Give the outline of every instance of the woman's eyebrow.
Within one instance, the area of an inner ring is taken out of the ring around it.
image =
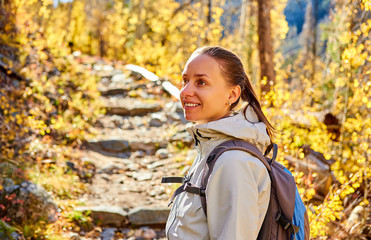
[[[206,74],[196,74],[193,76],[198,77],[204,77],[202,76],[210,77]]]
[[[207,74],[201,73],[203,74],[194,74],[194,77],[201,77],[205,76],[209,78],[210,78]],[[188,75],[186,74],[181,75],[183,76],[187,76],[188,78]]]

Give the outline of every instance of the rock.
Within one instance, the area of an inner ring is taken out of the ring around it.
[[[120,74],[116,74],[111,78],[111,82],[116,83],[132,83],[133,81],[134,80],[127,75],[128,74],[118,73]]]
[[[146,153],[150,155],[154,153],[155,152],[157,143],[155,142],[148,141],[144,142],[143,141],[141,142],[131,142],[130,145],[130,149],[133,151],[137,151],[141,150],[146,152]]]
[[[145,239],[153,239],[157,237],[157,236],[156,232],[152,229],[148,228],[145,228],[144,230],[143,228],[143,232],[142,237]]]
[[[102,67],[102,71],[110,72],[114,71],[114,67],[110,65],[103,65]]]
[[[123,117],[122,116],[114,115],[110,117],[110,119],[112,123],[113,123],[115,127],[119,127],[119,128],[123,126],[125,123],[125,121]]]
[[[188,147],[192,145],[194,141],[192,137],[191,138],[190,134],[185,130],[183,131],[178,132],[171,137],[170,141],[175,142],[181,142],[184,146],[188,146]]]
[[[132,177],[138,181],[144,181],[151,180],[153,176],[153,174],[149,172],[133,172],[132,175]]]
[[[135,152],[130,156],[133,158],[141,158],[145,157],[145,152],[143,150],[139,150]]]
[[[137,238],[149,239],[150,240],[156,238],[157,236],[156,232],[152,229],[148,227],[142,227],[139,229],[135,230],[134,235]]]
[[[160,127],[164,124],[163,123],[159,118],[152,118],[149,123],[149,126],[152,127]]]
[[[183,109],[180,101],[176,101],[178,102],[170,102],[165,105],[165,109],[167,113],[171,112],[174,113],[183,113]]]
[[[179,121],[183,123],[184,124],[188,122],[185,118],[184,116],[184,112],[181,104],[178,100],[178,102],[170,102],[165,105],[165,109],[166,115],[168,118],[174,121]]]
[[[20,224],[27,224],[36,222],[40,220],[45,220],[50,223],[55,222],[57,218],[56,214],[58,210],[57,204],[53,201],[51,196],[44,188],[33,183],[28,181],[24,181],[19,185],[12,186],[11,182],[4,190],[1,196],[0,203],[7,207],[7,216],[11,218],[11,220]],[[11,192],[6,192],[7,189]]]
[[[101,96],[111,96],[118,95],[122,97],[126,97],[128,94],[128,90],[123,86],[121,87],[122,84],[114,84],[116,85],[104,86],[100,86],[99,85],[98,90],[101,94]],[[120,86],[117,86],[118,85]]]
[[[4,192],[7,193],[11,193],[15,191],[15,190],[19,188],[19,185],[15,185],[14,181],[12,179],[8,178],[4,178],[3,181],[2,185],[4,189]]]
[[[16,230],[6,223],[1,220],[0,221],[0,239],[3,240],[24,240],[25,238],[21,235],[16,232]]]
[[[77,233],[72,232],[68,234],[68,239],[73,240],[80,240],[81,239],[78,233]]]
[[[99,151],[100,149],[103,150],[110,152],[123,152],[129,150],[129,142],[125,140],[115,139],[111,139],[113,140],[89,140],[87,144],[89,148]]]
[[[148,167],[146,168],[150,169],[154,169],[159,167],[164,166],[164,162],[163,161],[159,162],[161,161],[156,161],[158,162],[155,162],[146,166]]]
[[[106,141],[101,141],[100,144],[102,146],[103,150],[115,152],[121,152],[129,149],[129,145],[128,141],[124,140],[104,140]]]
[[[111,206],[92,206],[88,207],[79,207],[74,210],[82,212],[90,211],[90,215],[93,219],[95,222],[99,223],[103,226],[121,227],[125,225],[127,222],[127,214],[121,207]]]
[[[100,173],[105,173],[111,175],[111,174],[115,174],[119,173],[120,169],[121,170],[123,169],[119,166],[114,165],[110,164],[111,165],[106,166],[102,169],[97,172]]]
[[[106,114],[110,115],[117,114],[115,115],[128,116],[143,116],[149,113],[152,113],[157,112],[161,110],[161,105],[158,103],[142,102],[144,101],[133,99],[128,99],[112,97],[105,101],[106,111],[107,109]]]
[[[110,240],[114,239],[114,236],[117,229],[115,228],[107,228],[105,229],[104,229],[100,236],[101,240]]]
[[[164,124],[163,123],[167,122],[167,118],[164,112],[158,112],[156,113],[152,113],[151,115],[151,119],[149,123],[150,126],[153,127],[160,127]]]
[[[137,207],[139,208],[132,209],[129,213],[128,215],[129,223],[135,226],[139,226],[155,224],[166,224],[167,219],[169,214],[169,209],[167,208],[160,208],[156,209],[141,207]]]
[[[168,158],[169,154],[169,151],[166,149],[160,149],[156,151],[155,156],[156,156],[160,159],[163,159]]]

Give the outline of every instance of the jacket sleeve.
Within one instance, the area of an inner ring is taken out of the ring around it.
[[[270,196],[270,179],[266,168],[260,160],[243,151],[235,150],[224,152],[220,157],[215,164],[214,168],[209,180],[206,191],[207,207],[207,217],[210,239],[215,240],[228,240],[232,239],[239,240],[253,239],[256,240],[266,212],[268,207]]]

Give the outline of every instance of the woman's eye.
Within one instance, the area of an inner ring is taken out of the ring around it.
[[[187,79],[183,79],[182,82],[182,84],[183,86],[187,84],[188,82],[188,80]]]
[[[206,85],[206,82],[205,81],[200,79],[199,81],[198,79],[198,84],[201,85]]]

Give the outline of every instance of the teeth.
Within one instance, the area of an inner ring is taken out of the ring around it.
[[[199,105],[200,104],[189,103],[185,103],[185,106],[190,107],[194,107]]]

